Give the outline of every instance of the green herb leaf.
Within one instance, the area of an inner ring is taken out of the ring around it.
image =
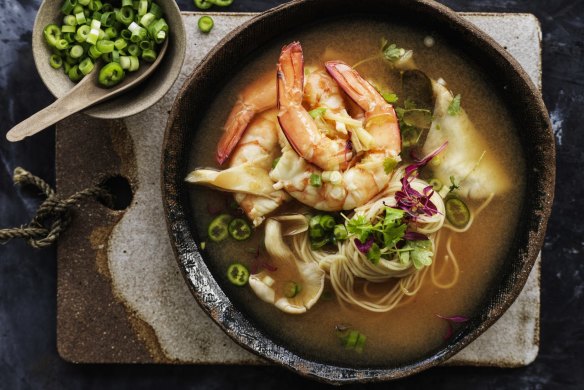
[[[411,259],[415,268],[419,270],[425,266],[428,266],[432,264],[432,258],[433,254],[431,250],[431,242],[428,240],[421,241],[408,241],[408,245],[414,249],[410,253]]]
[[[381,258],[381,254],[380,249],[377,243],[373,243],[371,247],[368,251],[366,255],[369,260],[374,264],[378,264]]]
[[[391,157],[387,157],[384,161],[383,164],[385,173],[388,174],[392,173],[396,167],[398,163],[397,160]]]
[[[314,110],[309,111],[310,116],[314,119],[316,119],[324,115],[327,109],[323,107],[319,107],[321,108],[312,109]]]
[[[356,236],[362,242],[366,242],[373,230],[372,224],[368,221],[364,215],[359,215],[348,221],[347,225],[347,229],[349,233]]]
[[[404,216],[405,212],[402,210],[386,207],[385,210],[385,217],[383,221],[383,227],[381,232],[383,237],[384,247],[394,248],[397,243],[402,239],[405,233],[407,226],[403,221]]]
[[[394,93],[381,93],[382,96],[386,102],[391,104],[395,103],[399,100],[397,95]]]
[[[459,115],[461,110],[461,96],[462,95],[458,94],[453,99],[449,105],[447,111],[449,115],[454,116]]]
[[[322,184],[322,179],[320,175],[313,173],[312,173],[310,177],[310,182],[311,186],[316,187],[320,187]]]
[[[387,42],[383,45],[382,50],[384,58],[388,60],[389,61],[394,62],[398,60],[405,54],[405,50],[403,48],[399,48],[396,44],[388,44],[388,42]]]

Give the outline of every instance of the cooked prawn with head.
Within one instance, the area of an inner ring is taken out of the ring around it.
[[[228,158],[239,142],[245,130],[253,119],[255,115],[268,109],[275,107],[276,103],[276,80],[273,72],[270,71],[246,87],[239,96],[226,121],[224,127],[224,133],[219,141],[216,156],[217,161],[222,165]]]
[[[282,98],[287,99],[293,93],[297,93],[298,87],[288,89],[289,93],[282,93],[282,87],[290,77],[285,73],[280,77],[280,70],[278,74],[279,120],[290,144],[284,143],[282,156],[269,176],[276,181],[275,188],[282,189],[301,202],[317,209],[331,211],[352,209],[365,203],[379,193],[387,184],[392,173],[390,168],[398,162],[401,149],[401,142],[397,118],[392,106],[387,103],[376,90],[355,71],[339,61],[327,63],[327,70],[347,94],[352,99],[365,111],[364,125],[361,138],[369,140],[363,147],[359,161],[350,161],[351,165],[348,169],[341,170],[338,164],[324,168],[315,162],[314,154],[323,159],[331,159],[336,156],[337,149],[332,148],[332,153],[324,147],[327,140],[336,145],[332,140],[321,133],[312,120],[308,121],[299,107],[286,101],[282,104]],[[295,79],[302,78],[302,52],[299,44],[292,44],[283,48],[278,69],[293,71]],[[354,130],[364,124],[352,118]],[[285,115],[293,116],[293,120],[289,120]]]
[[[290,144],[298,154],[308,161],[325,170],[337,170],[346,168],[352,156],[351,150],[347,150],[347,140],[342,138],[330,138],[321,132],[314,120],[302,104],[304,93],[304,66],[302,49],[298,41],[283,47],[279,60],[277,75],[278,119],[284,133]]]

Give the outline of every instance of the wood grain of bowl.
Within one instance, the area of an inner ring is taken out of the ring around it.
[[[160,100],[168,91],[179,76],[185,56],[187,42],[185,30],[179,8],[174,0],[158,0],[157,2],[162,9],[170,29],[168,50],[159,67],[146,81],[126,93],[85,110],[84,113],[96,118],[109,119],[123,118],[140,112],[148,108]],[[34,62],[42,80],[51,93],[57,98],[63,96],[75,85],[61,69],[54,70],[49,63],[51,51],[43,36],[44,27],[49,24],[54,23],[58,25],[62,24],[63,15],[60,10],[63,0],[44,0],[39,8],[34,24],[32,42]]]
[[[208,315],[236,342],[256,354],[305,376],[332,383],[368,382],[401,378],[441,364],[479,336],[505,312],[521,292],[542,245],[553,198],[555,175],[555,146],[548,114],[539,92],[517,62],[487,35],[446,7],[430,0],[301,0],[291,2],[261,14],[230,34],[213,49],[186,81],[175,101],[166,129],[161,166],[163,199],[169,232],[178,263],[195,298]],[[202,254],[198,250],[198,240],[190,222],[195,217],[189,204],[189,191],[185,182],[191,142],[210,103],[229,79],[234,76],[234,64],[241,63],[256,51],[303,25],[309,25],[333,18],[348,17],[360,14],[400,21],[435,32],[452,41],[460,53],[471,60],[488,79],[511,114],[525,161],[526,188],[518,225],[495,283],[490,286],[477,314],[473,317],[437,350],[430,351],[419,359],[405,363],[366,367],[332,364],[294,351],[263,330],[234,303],[221,287]]]

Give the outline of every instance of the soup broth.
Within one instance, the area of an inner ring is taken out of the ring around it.
[[[222,127],[241,89],[267,71],[274,71],[281,47],[292,41],[301,41],[306,66],[321,66],[325,60],[340,59],[350,65],[379,54],[381,38],[385,38],[401,47],[413,50],[417,66],[432,79],[444,78],[449,89],[462,96],[462,106],[488,144],[487,153],[494,155],[503,167],[512,167],[504,171],[515,187],[504,194],[497,194],[466,233],[453,233],[452,248],[458,260],[461,275],[455,286],[447,289],[437,288],[427,272],[421,290],[404,305],[385,313],[375,313],[338,303],[328,282],[320,299],[310,310],[300,315],[287,314],[260,300],[249,287],[237,287],[228,283],[225,272],[230,263],[239,262],[251,268],[258,261],[256,249],[263,238],[262,226],[254,232],[251,239],[243,242],[228,240],[215,244],[207,240],[207,228],[215,210],[226,210],[233,196],[196,185],[190,188],[190,201],[194,217],[193,226],[200,240],[206,241],[205,260],[234,303],[271,336],[299,355],[337,364],[355,366],[373,366],[391,363],[403,363],[427,354],[442,345],[449,326],[448,322],[436,316],[472,316],[496,276],[516,227],[524,190],[524,161],[509,113],[496,97],[495,92],[473,65],[439,36],[433,36],[436,44],[427,48],[423,42],[427,34],[402,26],[367,18],[353,18],[332,21],[298,31],[273,43],[235,71],[234,77],[217,95],[193,138],[189,170],[199,167],[218,167],[214,157],[218,140],[222,133]],[[401,89],[398,71],[390,71],[385,61],[378,59],[359,64],[358,71],[363,77],[386,87],[400,96]],[[363,353],[345,350],[335,330],[338,324],[348,324],[367,336]],[[441,242],[434,260],[440,281],[448,281],[454,271],[450,263],[444,262],[445,248]],[[294,200],[276,215],[299,206]],[[480,202],[470,202],[469,206],[476,209]]]

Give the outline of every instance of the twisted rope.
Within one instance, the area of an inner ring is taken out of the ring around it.
[[[45,201],[40,205],[35,216],[29,224],[14,228],[0,229],[0,243],[3,244],[14,238],[22,238],[27,240],[28,244],[35,248],[42,248],[52,245],[71,222],[72,208],[86,198],[100,199],[108,205],[112,205],[113,200],[111,194],[105,189],[98,185],[79,191],[65,199],[59,199],[50,185],[40,178],[21,168],[17,167],[14,171],[13,178],[14,183],[20,185],[31,185],[40,189],[46,197]]]

